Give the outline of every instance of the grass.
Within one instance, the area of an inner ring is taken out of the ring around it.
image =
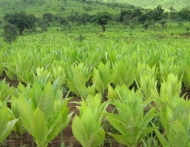
[[[132,0],[117,0],[117,2],[125,3],[130,4],[132,5],[141,7],[146,8],[154,8],[158,6],[159,5],[163,6],[163,8],[169,11],[169,8],[172,7],[176,10],[178,11],[185,7],[190,7],[190,1],[188,0],[179,0],[181,1],[175,0],[153,0],[155,1],[151,0],[134,0],[136,1]]]
[[[49,12],[54,14],[58,14],[66,17],[77,12],[80,14],[84,13],[95,14],[98,12],[102,12],[107,11],[113,14],[119,13],[120,11],[119,7],[115,7],[114,10],[112,7],[108,6],[105,4],[93,3],[93,7],[92,4],[84,3],[80,3],[75,1],[69,0],[66,2],[61,2],[56,0],[54,1],[49,0],[43,1],[36,1],[31,3],[19,1],[15,0],[16,1],[3,1],[1,0],[0,3],[0,15],[1,19],[6,13],[13,13],[19,11],[25,11],[28,13],[34,14],[35,16],[40,17],[44,14],[42,13]]]
[[[95,14],[98,12],[107,11],[113,14],[117,14],[121,11],[121,7],[115,5],[112,7],[113,6],[108,6],[107,3],[104,4],[100,3],[96,3],[94,2],[93,4],[89,3],[83,3],[71,0],[68,0],[65,2],[57,0],[48,0],[28,1],[24,2],[21,0],[15,0],[13,1],[9,0],[3,1],[5,0],[0,0],[0,18],[1,18],[7,13],[13,13],[17,11],[26,11],[27,13],[31,13],[36,15],[37,17],[41,17],[44,12],[50,12],[54,14],[58,14],[63,16],[67,16],[77,12],[81,14],[84,13]],[[131,0],[113,0],[109,2],[111,2],[125,3],[127,8],[128,4],[129,4],[140,7],[147,8],[155,8],[159,5],[164,6],[162,7],[169,11],[169,8],[172,6],[176,11],[180,10],[185,7],[189,7],[190,6],[190,2],[187,2],[190,0],[183,0],[179,1],[175,0],[171,1],[172,0],[166,0],[162,1],[160,0],[156,0],[153,2],[149,0],[142,1],[140,0],[135,1]],[[104,0],[104,2],[108,2],[107,0]],[[92,0],[90,1],[94,1],[96,0]]]

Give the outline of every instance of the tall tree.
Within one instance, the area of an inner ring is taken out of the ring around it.
[[[24,30],[27,29],[33,29],[31,28],[35,27],[35,25],[36,19],[34,15],[32,14],[27,15],[26,12],[22,11],[18,13],[8,14],[7,13],[4,17],[4,20],[13,25],[16,26],[17,30],[18,29],[20,36],[22,35]]]
[[[99,13],[93,18],[93,22],[94,21],[98,24],[102,26],[102,31],[105,32],[105,28],[106,30],[105,26],[111,18],[111,14],[110,14],[107,12],[102,12],[104,13]]]

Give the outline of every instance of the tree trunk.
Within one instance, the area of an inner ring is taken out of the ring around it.
[[[23,34],[24,29],[20,29],[19,31],[19,35],[22,36]]]
[[[105,32],[105,28],[104,24],[101,24],[102,28],[102,31]]]

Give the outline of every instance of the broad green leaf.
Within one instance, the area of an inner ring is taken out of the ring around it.
[[[108,85],[108,99],[112,100],[117,99],[118,96],[116,91],[110,86],[112,85]]]
[[[31,88],[30,93],[32,105],[33,110],[35,110],[38,105],[40,99],[42,94],[42,88],[40,84],[36,79],[33,84],[32,89]]]
[[[115,140],[119,143],[120,143],[129,147],[133,146],[130,144],[129,143],[127,140],[128,140],[125,136],[116,134],[109,133],[107,133],[115,139],[113,140]]]
[[[84,126],[88,136],[89,139],[90,137],[94,132],[96,127],[96,121],[93,114],[91,109],[89,108],[87,108],[85,112],[83,114],[81,118],[81,120]]]
[[[86,145],[88,141],[88,135],[86,129],[85,131],[85,126],[83,124],[81,120],[78,116],[75,116],[72,122],[72,131],[75,138],[80,142],[83,147],[86,147]]]
[[[15,119],[15,120],[10,121],[5,124],[7,126],[2,130],[1,131],[2,128],[0,129],[1,133],[0,131],[0,143],[5,139],[6,139],[11,132],[15,124],[18,120],[19,119]]]
[[[98,130],[91,135],[88,142],[87,147],[96,147],[101,145],[102,144],[103,144],[105,137],[105,132],[103,128],[99,128]]]
[[[47,140],[51,140],[55,138],[58,134],[61,130],[62,132],[61,127],[62,122],[61,119],[61,115],[59,115],[55,118],[56,117],[53,117],[54,121],[52,125],[51,123],[51,125],[48,129],[47,138]]]
[[[26,99],[21,95],[20,95],[19,99],[16,100],[16,104],[20,113],[20,117],[23,124],[23,125],[30,134],[32,134],[32,125],[33,127],[32,120],[32,112],[31,107],[28,103]]]
[[[8,122],[8,116],[9,112],[7,107],[4,106],[3,108],[0,108],[0,133],[2,133],[6,127],[6,126]]]
[[[66,122],[65,120],[61,127],[63,129],[68,125],[70,121],[73,114],[74,113],[70,113],[67,117],[67,118]]]
[[[38,106],[34,112],[33,111],[32,122],[32,135],[35,139],[35,141],[38,145],[42,143],[47,142],[46,138],[47,140],[48,130],[46,120],[45,121],[44,115]]]
[[[119,116],[112,114],[107,113],[106,116],[106,118],[112,126],[116,129],[123,135],[127,135],[129,133],[125,132],[127,131],[125,127],[125,122],[124,124],[123,120],[120,120]]]
[[[166,139],[158,130],[159,129],[155,129],[155,132],[159,140],[163,147],[170,147],[170,145]],[[153,126],[155,127],[154,124]]]
[[[49,127],[47,140],[51,140],[55,138],[58,134],[63,129],[67,126],[70,121],[72,114],[72,113],[68,115],[68,110],[66,113],[62,112],[61,111],[59,108],[60,111],[55,113],[54,115],[48,123],[48,124],[52,123],[51,124]],[[66,117],[66,119],[62,119],[62,117]]]
[[[50,118],[54,110],[54,95],[51,84],[49,81],[46,85],[44,90],[41,96],[39,101],[38,106],[44,115],[45,119],[48,120],[49,116]]]
[[[147,125],[149,125],[147,124],[151,122],[150,121],[155,117],[159,115],[156,113],[156,108],[152,108],[149,112],[148,110],[148,114],[147,112],[146,114],[142,120],[143,121],[138,123],[140,123],[139,127],[140,125],[142,128]]]

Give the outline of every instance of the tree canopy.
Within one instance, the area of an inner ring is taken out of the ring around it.
[[[18,38],[18,32],[17,28],[13,25],[9,23],[8,23],[4,26],[3,30],[4,28],[3,38],[4,36],[4,41],[10,44]]]
[[[107,12],[102,12],[104,13],[97,13],[97,14],[93,19],[93,21],[102,26],[102,30],[104,33],[105,29],[105,25],[109,22],[107,21],[111,20],[111,14]]]
[[[36,19],[34,15],[32,14],[27,15],[26,12],[22,11],[18,13],[9,14],[5,14],[4,19],[4,20],[13,25],[18,29],[20,35],[22,35],[24,30],[27,29],[33,29],[31,28],[35,27],[35,25]]]

